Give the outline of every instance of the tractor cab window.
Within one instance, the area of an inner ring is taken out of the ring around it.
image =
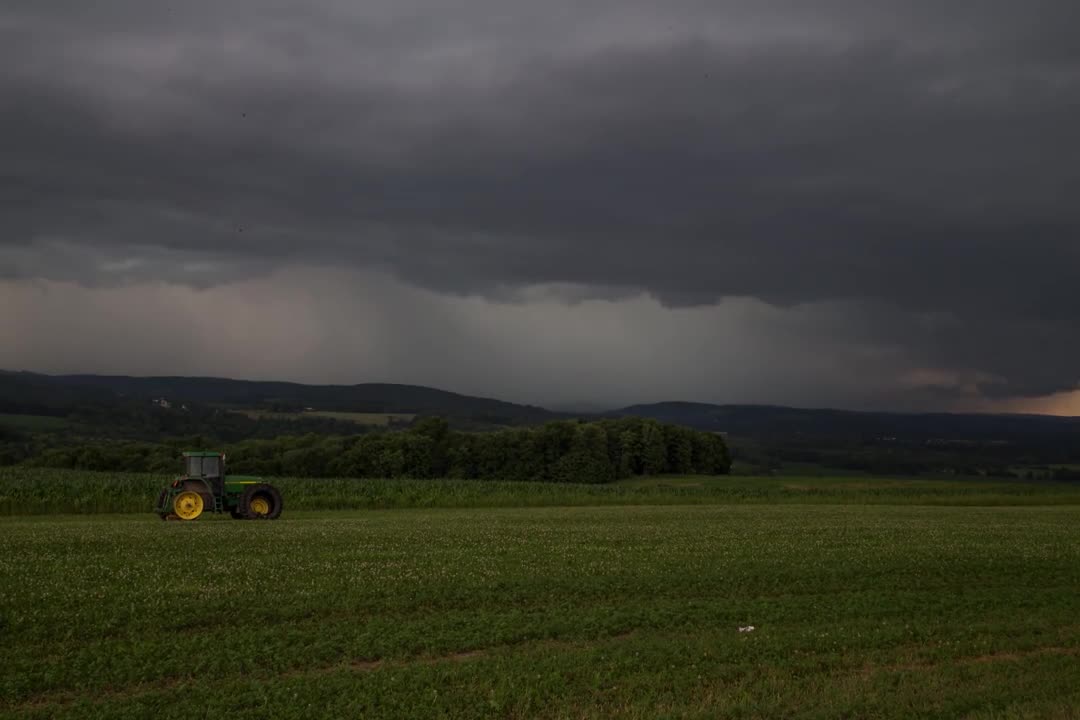
[[[221,475],[220,468],[220,458],[212,456],[205,457],[195,456],[190,456],[186,458],[186,466],[185,471],[187,476],[192,477],[218,477]]]

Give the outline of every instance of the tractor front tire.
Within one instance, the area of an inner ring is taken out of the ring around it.
[[[189,480],[184,482],[180,486],[181,490],[187,490],[195,492],[202,496],[205,505],[209,508],[213,508],[214,504],[213,494],[205,481]]]
[[[277,489],[269,484],[259,483],[247,487],[240,497],[237,510],[243,518],[254,520],[270,520],[277,519],[281,514],[283,507],[281,495]]]
[[[177,495],[173,501],[173,513],[182,520],[187,521],[191,521],[195,520],[202,515],[205,507],[203,496],[199,493],[187,490]]]

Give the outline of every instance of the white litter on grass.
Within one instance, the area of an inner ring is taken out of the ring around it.
[[[755,626],[749,625],[751,626],[739,627],[738,630],[741,633],[745,633],[752,632],[755,630]]]

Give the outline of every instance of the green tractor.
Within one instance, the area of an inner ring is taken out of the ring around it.
[[[183,473],[160,493],[154,511],[164,520],[195,520],[205,511],[219,513],[228,512],[234,519],[273,520],[280,516],[283,506],[280,492],[273,486],[262,482],[261,478],[230,475],[226,474],[225,457],[222,453],[208,451],[183,451]]]

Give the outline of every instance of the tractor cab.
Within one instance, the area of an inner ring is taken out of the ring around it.
[[[183,452],[183,476],[187,478],[223,478],[225,474],[225,458],[224,454],[213,452]]]
[[[226,474],[225,467],[225,455],[217,452],[184,452],[182,456],[183,460],[183,479],[190,480],[204,480],[212,487],[216,495],[222,495],[225,490],[224,486]]]
[[[154,510],[164,519],[195,520],[205,511],[220,513],[228,512],[234,519],[275,519],[280,516],[282,505],[281,494],[276,488],[255,477],[227,476],[224,454],[216,451],[184,451],[182,455],[182,474],[161,492]]]

